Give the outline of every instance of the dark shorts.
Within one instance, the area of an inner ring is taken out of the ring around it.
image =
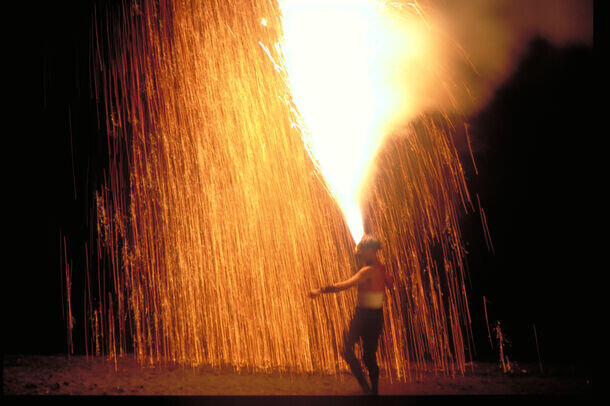
[[[351,350],[358,339],[362,338],[363,349],[366,354],[375,353],[377,349],[378,341],[382,331],[383,325],[383,309],[371,309],[356,307],[354,314],[350,322],[345,338],[345,350]]]

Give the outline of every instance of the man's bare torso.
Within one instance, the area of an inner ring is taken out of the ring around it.
[[[371,269],[367,276],[369,276],[363,282],[358,285],[358,292],[383,292],[387,283],[387,272],[384,265],[379,262],[370,265]]]

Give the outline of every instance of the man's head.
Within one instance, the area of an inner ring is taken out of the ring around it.
[[[365,261],[370,261],[376,258],[377,251],[381,248],[381,244],[378,239],[371,235],[366,234],[362,237],[361,241],[357,244],[356,249],[356,254]]]

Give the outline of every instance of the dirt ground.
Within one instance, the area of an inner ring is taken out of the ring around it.
[[[82,395],[93,396],[106,395],[119,396],[134,395],[157,396],[315,396],[356,396],[361,394],[355,379],[347,373],[339,376],[248,373],[238,373],[228,369],[224,370],[211,368],[181,368],[173,365],[153,368],[140,366],[132,356],[120,358],[115,366],[114,361],[95,357],[56,355],[47,356],[25,355],[5,355],[3,361],[3,395]],[[487,363],[475,363],[470,365],[467,374],[455,377],[425,376],[413,382],[391,382],[382,372],[379,389],[381,395],[563,395],[592,396],[592,378],[576,373],[575,368],[545,366],[544,375],[539,372],[538,365],[521,365],[517,374],[510,375],[504,374],[497,364]]]

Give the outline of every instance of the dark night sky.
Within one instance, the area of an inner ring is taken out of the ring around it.
[[[541,39],[532,42],[516,71],[500,89],[487,107],[470,120],[479,176],[474,174],[466,154],[464,160],[472,193],[478,193],[486,213],[495,249],[495,256],[486,250],[477,215],[465,219],[465,237],[470,247],[469,264],[473,326],[480,358],[494,359],[496,353],[489,349],[482,311],[482,295],[492,301],[488,306],[490,321],[501,320],[505,333],[513,340],[513,358],[536,360],[532,323],[536,325],[544,359],[588,364],[592,346],[590,339],[593,328],[592,275],[592,234],[588,232],[590,214],[589,195],[598,191],[590,188],[591,177],[585,168],[596,131],[594,123],[594,90],[593,49],[585,47],[558,48]],[[43,2],[19,51],[26,59],[18,75],[21,91],[15,102],[19,112],[17,118],[25,130],[14,151],[20,158],[15,168],[16,212],[9,219],[13,225],[10,256],[19,258],[4,275],[4,353],[66,353],[65,323],[62,317],[62,300],[59,229],[67,237],[77,273],[83,243],[89,236],[87,215],[89,210],[91,185],[97,185],[104,156],[105,135],[97,129],[95,104],[91,101],[88,74],[88,40],[93,2]]]

